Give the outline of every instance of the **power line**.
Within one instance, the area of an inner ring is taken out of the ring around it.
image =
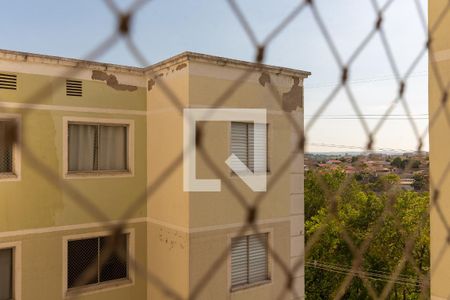
[[[346,269],[351,268],[350,266],[336,263],[326,262],[322,262],[314,260],[309,260],[309,261],[314,263],[318,263],[330,266],[344,268]],[[365,268],[365,272],[368,273],[374,273],[378,274],[391,276],[391,273],[383,271],[370,269]],[[410,277],[403,275],[400,274],[399,276],[398,274],[398,278],[410,279]]]
[[[359,115],[351,114],[341,114],[337,115],[333,114],[329,115],[325,114],[320,115],[322,116],[339,117],[348,117],[357,116]],[[409,115],[403,114],[390,114],[389,116],[401,117],[403,116],[407,117]],[[417,114],[411,114],[411,116],[428,116],[428,113],[419,113]],[[362,114],[362,116],[384,116],[384,114]],[[307,116],[314,116],[312,115],[304,115]]]
[[[348,266],[336,265],[328,263],[323,263],[319,261],[306,261],[305,265],[314,268],[319,269],[330,272],[346,275],[351,274],[360,278],[380,281],[387,282],[392,282],[397,284],[408,285],[419,287],[422,285],[420,279],[408,277],[403,275],[398,275],[396,279],[392,278],[392,274],[384,272],[378,271],[363,271],[355,270]]]
[[[382,114],[371,114],[355,115],[355,114],[327,115],[316,116],[312,115],[305,115],[305,119],[310,119],[314,118],[318,119],[341,120],[358,120],[363,118],[366,120],[378,120],[382,118],[388,120],[428,120],[428,113],[423,113],[421,114],[413,114],[409,115],[401,114],[393,114],[386,116]]]
[[[398,79],[394,76],[390,75],[374,77],[368,78],[364,78],[356,79],[346,82],[350,85],[369,83],[383,81],[396,80]],[[327,82],[327,83],[312,85],[305,85],[305,89],[312,89],[329,87],[333,87],[342,84],[341,82]],[[426,71],[422,71],[424,72],[417,72],[412,74],[407,78],[424,77],[428,77],[428,72]]]
[[[402,121],[419,120],[423,120],[427,121],[429,117],[407,117],[403,118],[399,117],[384,117],[386,118],[380,117],[315,117],[315,119],[328,120],[358,120],[362,119],[367,120],[379,120],[382,118],[386,120],[387,121]],[[311,119],[314,117],[305,117],[305,119]]]
[[[362,146],[349,145],[335,144],[330,143],[312,142],[307,142],[308,147],[309,146],[326,147],[330,148],[349,149],[359,150],[370,151],[379,151],[400,152],[417,152],[417,149],[411,150],[413,149],[409,149],[389,148],[373,148],[372,150],[368,150],[366,147]]]

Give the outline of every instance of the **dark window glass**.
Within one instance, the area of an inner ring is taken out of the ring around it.
[[[115,243],[113,252],[108,251],[108,246],[113,245],[112,237],[104,237],[100,238],[100,249],[101,257],[105,259],[105,262],[102,266],[100,273],[100,282],[124,278],[127,278],[127,262],[122,259],[127,257],[127,239],[126,235],[121,235]],[[105,257],[110,253],[109,257]]]
[[[127,261],[128,255],[128,238],[126,234],[121,234],[115,242],[110,236],[68,241],[68,288],[70,288],[92,284],[97,284],[113,280],[128,278],[128,265]],[[81,277],[90,275],[86,277]]]
[[[0,249],[0,300],[8,300],[13,298],[13,249],[9,248],[10,249]]]
[[[90,277],[84,281],[86,282],[80,282],[81,276],[85,276],[84,274],[87,269],[92,266],[97,266],[98,262],[98,238],[92,238],[88,239],[78,240],[68,242],[68,279],[67,277],[68,284],[68,288],[84,285],[98,283],[98,276],[97,267],[90,269],[93,271]]]
[[[13,147],[15,140],[15,128],[14,121],[6,120],[0,120],[0,173],[13,173]]]

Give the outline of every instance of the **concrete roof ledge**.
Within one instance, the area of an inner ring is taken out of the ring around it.
[[[295,76],[305,78],[312,74],[306,71],[255,63],[234,59],[191,52],[184,52],[155,64],[144,68],[105,63],[47,55],[38,54],[0,49],[0,60],[5,60],[19,62],[29,62],[78,68],[82,68],[132,74],[137,75],[148,75],[157,72],[162,69],[184,62],[189,61],[201,62],[211,64],[216,64],[222,66],[228,66],[240,69],[253,69],[256,71],[265,71],[273,74],[280,75]]]
[[[7,50],[0,49],[0,60],[5,60],[19,62],[28,62],[40,64],[44,64],[61,66],[79,68],[86,68],[88,69],[108,71],[124,73],[130,73],[136,75],[143,75],[143,68],[106,63],[103,63],[79,59],[67,58],[55,56],[31,53]]]
[[[192,52],[184,52],[177,55],[145,68],[146,74],[158,72],[159,70],[170,67],[174,65],[188,61],[203,62],[203,63],[216,64],[220,66],[228,66],[243,69],[253,69],[257,71],[265,71],[279,75],[296,76],[306,78],[312,74],[306,71],[300,70],[257,63],[222,57]]]

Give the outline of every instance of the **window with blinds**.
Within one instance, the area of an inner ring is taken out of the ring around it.
[[[108,257],[103,257],[110,252],[106,248],[110,243],[111,236],[107,236],[68,241],[67,250],[67,285],[68,289],[82,286],[95,285],[110,281],[128,278],[128,262],[123,260],[123,255],[128,255],[128,238],[127,234],[122,234],[118,239],[115,249]],[[80,279],[91,266],[95,266],[95,271],[92,275],[92,277],[80,283]],[[104,261],[104,265],[100,265],[99,261]]]
[[[114,124],[104,124],[78,123],[68,123],[68,172],[87,172],[110,171],[128,171],[128,125]]]
[[[267,150],[268,143],[267,132],[268,125],[269,124],[236,122],[231,122],[231,153],[235,154],[244,165],[254,173],[263,173],[269,171],[267,159],[268,155]],[[245,168],[237,162],[232,161],[233,169],[237,172],[245,172]]]
[[[7,248],[5,249],[0,249],[0,300],[8,300],[13,299],[14,295],[13,282],[13,254],[14,248]]]
[[[270,279],[268,264],[268,233],[261,234],[257,234],[233,238],[231,241],[231,288],[233,289],[266,281]]]

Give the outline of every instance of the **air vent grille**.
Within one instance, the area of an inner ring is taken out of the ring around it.
[[[74,96],[81,97],[82,95],[82,81],[76,80],[66,80],[66,95],[69,96]]]
[[[0,73],[0,89],[16,90],[17,88],[17,75],[11,74]]]

